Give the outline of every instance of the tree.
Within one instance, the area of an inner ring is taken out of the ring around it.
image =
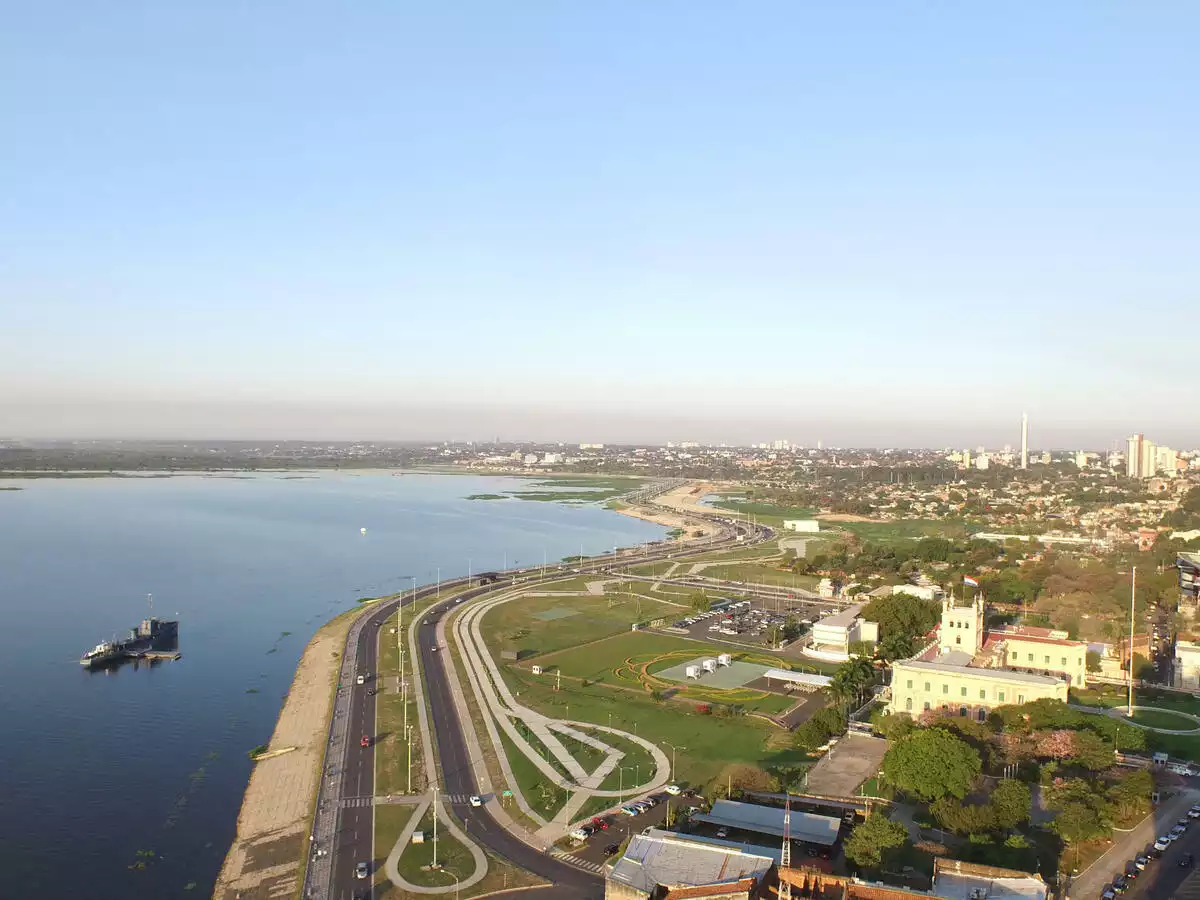
[[[890,746],[883,760],[883,774],[892,784],[922,799],[931,801],[947,795],[961,799],[966,796],[974,779],[981,773],[981,761],[978,752],[967,743],[941,728],[918,730]]]
[[[916,650],[914,638],[910,635],[898,633],[892,633],[884,636],[876,646],[876,655],[883,661],[889,662],[899,659],[906,659],[912,656]]]
[[[1064,805],[1051,824],[1051,829],[1066,841],[1073,842],[1085,841],[1107,836],[1109,828],[1100,811],[1093,806],[1083,802],[1071,801]]]
[[[1088,650],[1086,654],[1086,666],[1087,672],[1092,673],[1101,671],[1101,654],[1097,651]]]
[[[904,846],[907,839],[907,831],[903,825],[891,821],[882,814],[872,813],[863,822],[856,826],[844,844],[844,851],[847,858],[861,868],[877,868],[882,864],[883,852]]]
[[[942,797],[931,805],[930,811],[942,828],[960,834],[977,834],[989,831],[995,827],[995,819],[993,809],[988,804],[964,804],[950,797]]]
[[[815,713],[809,720],[798,727],[794,732],[793,739],[797,746],[807,750],[813,750],[827,742],[832,737],[842,733],[846,727],[846,717],[839,709],[831,708],[823,708]]]
[[[1029,820],[1032,800],[1030,788],[1022,782],[1012,779],[1006,779],[1001,782],[991,794],[989,804],[992,809],[996,827],[1002,829],[1011,829]]]
[[[1114,765],[1115,759],[1113,746],[1100,736],[1089,731],[1074,732],[1074,750],[1073,761],[1085,768],[1094,771],[1106,769]]]
[[[890,596],[876,598],[863,609],[862,618],[879,624],[881,638],[897,633],[915,639],[927,633],[940,621],[941,611],[940,605],[935,601],[929,601],[910,595],[901,593]]]
[[[693,595],[690,605],[693,610],[700,612],[707,612],[710,608],[711,602],[708,597],[702,594]]]

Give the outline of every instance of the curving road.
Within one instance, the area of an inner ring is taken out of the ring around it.
[[[438,595],[438,587],[428,587],[401,599],[382,602],[350,629],[341,669],[341,684],[336,695],[326,754],[327,772],[321,783],[313,832],[314,847],[329,851],[311,859],[305,875],[304,897],[352,900],[370,897],[370,881],[357,879],[354,870],[359,861],[373,864],[374,747],[361,748],[361,735],[374,736],[375,696],[354,684],[354,672],[377,672],[378,629],[400,606]],[[522,892],[547,900],[602,897],[604,883],[599,876],[577,869],[524,843],[498,824],[486,809],[459,802],[450,807],[472,837],[488,850],[549,881],[551,886]],[[466,744],[447,681],[441,653],[433,653],[428,641],[420,643],[421,662],[446,794],[462,797],[478,792]],[[683,550],[670,546],[634,556],[611,555],[588,558],[587,567],[603,575],[605,564],[625,566],[707,552],[736,543],[738,533],[753,540],[766,540],[773,532],[759,526],[749,532],[744,525],[721,516],[713,516],[729,527],[722,540]],[[540,567],[507,572],[502,581],[476,588],[456,597],[467,601],[511,586],[513,576],[527,584],[569,577],[570,573],[559,570],[542,577]],[[431,608],[427,615],[433,621],[455,602],[449,599]],[[466,577],[441,585],[450,590],[467,584]]]

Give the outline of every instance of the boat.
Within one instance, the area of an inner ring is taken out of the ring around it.
[[[163,620],[150,615],[135,628],[130,630],[126,638],[103,641],[81,655],[79,662],[83,668],[94,668],[128,659],[136,659],[159,653],[170,653],[178,648],[178,620]],[[150,602],[152,611],[152,596]]]

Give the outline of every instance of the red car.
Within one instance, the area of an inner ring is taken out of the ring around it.
[[[591,823],[595,828],[602,830],[606,830],[609,828],[609,824],[606,820],[599,817],[594,817]]]
[[[370,747],[370,739],[368,735],[363,735],[360,743],[361,747],[366,748]]]

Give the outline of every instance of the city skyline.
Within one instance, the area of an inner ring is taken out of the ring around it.
[[[1195,381],[1189,357],[1165,342],[1195,304],[1198,182],[1191,175],[1200,128],[1191,112],[1199,8],[1136,9],[1069,1],[1046,9],[899,10],[887,4],[818,8],[767,2],[750,11],[714,4],[609,4],[602,7],[382,7],[328,11],[314,3],[103,8],[78,2],[14,9],[0,40],[0,109],[15,135],[0,151],[9,178],[0,215],[0,291],[7,313],[0,335],[0,434],[36,437],[426,439],[459,436],[624,441],[789,439],[864,446],[1019,445],[1015,422],[1029,412],[1031,446],[1108,447],[1138,430],[1181,448],[1200,443],[1200,429],[1180,419],[1178,395]]]

